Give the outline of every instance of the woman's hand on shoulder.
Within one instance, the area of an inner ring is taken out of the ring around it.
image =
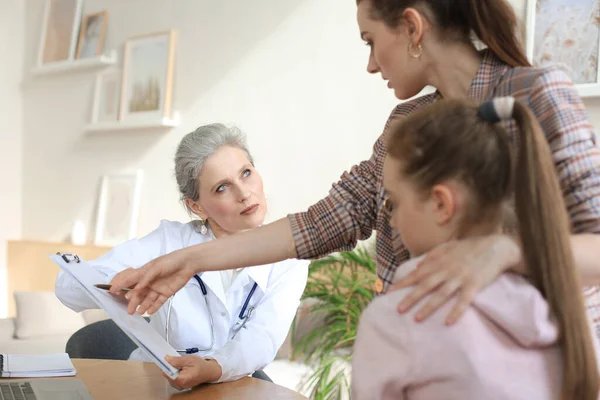
[[[521,253],[519,248],[513,239],[504,235],[492,235],[483,237],[474,237],[462,240],[448,242],[437,247],[429,252],[414,271],[391,286],[389,291],[393,291],[408,287],[412,287],[410,291],[403,299],[398,306],[398,311],[402,313],[409,311],[414,305],[427,297],[426,302],[415,315],[416,321],[420,322],[427,318],[455,296],[456,302],[446,320],[446,324],[450,325],[455,323],[464,313],[472,303],[475,296],[502,273],[510,269],[516,269],[520,263]]]

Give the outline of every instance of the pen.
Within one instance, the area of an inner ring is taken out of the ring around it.
[[[112,285],[106,284],[95,284],[95,287],[108,291],[110,290],[111,286]],[[131,290],[130,288],[125,288],[121,289],[121,292],[127,292]]]

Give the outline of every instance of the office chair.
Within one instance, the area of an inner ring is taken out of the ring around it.
[[[138,347],[111,319],[107,319],[90,324],[80,329],[71,336],[66,345],[66,351],[71,358],[84,358],[118,360],[127,360],[133,350]]]

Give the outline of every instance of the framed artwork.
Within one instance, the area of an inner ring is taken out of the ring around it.
[[[171,108],[173,85],[176,33],[172,31],[168,31],[129,38],[125,44],[124,67],[122,80],[120,120],[135,120],[139,121],[158,120],[171,117]]]
[[[538,66],[559,65],[565,68],[573,80],[581,96],[587,97],[600,95],[600,71],[598,67],[598,60],[600,53],[600,0],[528,0],[527,7],[527,54],[533,65]]]
[[[103,11],[98,13],[86,15],[82,23],[79,36],[77,51],[75,58],[78,59],[91,58],[101,55],[103,49],[108,20],[108,11]]]
[[[46,0],[40,45],[38,56],[38,65],[75,59],[74,58],[78,31],[80,26],[82,5],[82,0]]]
[[[119,114],[119,106],[122,71],[107,71],[98,74],[96,77],[92,114],[92,124],[104,122],[117,122]]]
[[[94,244],[98,245],[104,245],[113,246],[136,237],[137,226],[139,213],[139,206],[141,198],[142,176],[142,171],[138,171],[130,174],[108,175],[103,177],[102,181],[98,207],[97,220]]]

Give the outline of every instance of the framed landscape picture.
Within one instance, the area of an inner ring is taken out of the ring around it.
[[[171,113],[174,71],[176,34],[173,30],[130,38],[125,45],[124,67],[122,80],[120,120],[154,121],[172,117]]]
[[[528,0],[527,9],[527,54],[533,65],[538,66],[560,65],[569,73],[582,97],[600,96],[600,71],[598,67],[598,61],[600,53],[600,0]]]

